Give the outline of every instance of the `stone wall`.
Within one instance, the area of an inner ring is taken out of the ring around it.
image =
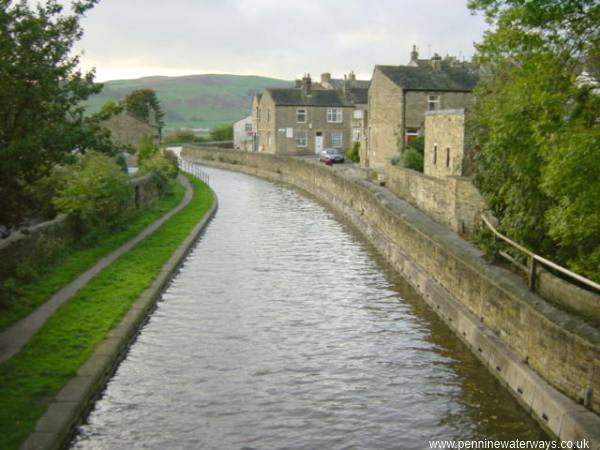
[[[428,112],[425,117],[424,167],[424,171],[425,175],[438,177],[457,176],[463,176],[463,165],[465,141],[465,121],[464,110],[441,110],[437,111]]]
[[[384,189],[367,181],[345,176],[343,171],[304,160],[279,156],[200,149],[184,146],[183,157],[196,162],[223,167],[294,185],[311,193],[345,215],[413,286],[457,334],[547,430],[563,439],[590,439],[596,449],[600,444],[600,421],[596,414],[600,413],[600,330],[556,308],[528,290],[517,276],[507,270],[487,264],[481,252],[443,226],[432,221],[422,213]]]
[[[34,266],[38,264],[43,264],[46,259],[51,258],[53,254],[76,240],[77,236],[76,230],[66,216],[62,215],[56,218],[13,233],[5,239],[0,239],[0,279],[6,279],[14,276],[18,265],[24,264]],[[145,208],[155,202],[159,196],[156,185],[150,174],[143,177],[131,179],[132,193],[132,199],[130,204],[132,208]]]
[[[386,171],[385,180],[386,186],[391,192],[425,212],[436,221],[443,224],[460,233],[471,231],[480,223],[480,214],[485,208],[484,200],[468,178],[456,177],[450,177],[440,178],[428,176],[412,170],[396,166],[389,166]]]

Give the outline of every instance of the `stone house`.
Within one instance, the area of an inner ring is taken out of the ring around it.
[[[257,148],[259,152],[273,153],[289,155],[306,155],[315,154],[325,148],[331,147],[343,150],[348,147],[351,139],[350,124],[354,107],[338,89],[323,89],[318,83],[314,87],[309,74],[297,82],[295,88],[269,88],[253,99],[253,117],[256,123],[257,137]]]
[[[125,110],[121,111],[102,122],[102,126],[110,131],[113,142],[119,146],[129,146],[137,150],[143,139],[149,136],[155,145],[160,144],[160,128],[156,120],[155,116],[151,116],[147,123],[133,116]]]
[[[233,124],[233,148],[238,150],[249,151],[253,151],[253,132],[252,115],[238,121]]]
[[[332,79],[330,73],[322,73],[319,85],[325,89],[335,89],[342,93],[347,101],[354,106],[350,123],[351,143],[346,147],[350,147],[355,142],[361,142],[361,151],[365,146],[363,142],[367,127],[368,109],[368,92],[370,80],[358,80],[352,70],[349,74],[345,75],[343,79]]]
[[[468,64],[459,62],[453,57],[442,58],[436,54],[429,60],[419,60],[417,50],[413,48],[410,64],[403,66],[377,65],[374,70],[368,93],[368,104],[369,118],[365,140],[365,152],[360,164],[364,167],[382,169],[391,163],[392,159],[400,155],[406,143],[422,134],[426,112],[444,109],[461,109],[468,108],[472,101],[472,91],[478,79],[477,72]]]

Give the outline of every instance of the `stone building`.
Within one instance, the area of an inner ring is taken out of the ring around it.
[[[465,147],[465,112],[463,108],[454,110],[443,110],[427,112],[425,116],[424,172],[425,175],[441,178],[441,177],[454,176],[462,177],[471,175],[472,163],[472,154]]]
[[[119,146],[129,146],[137,150],[139,146],[145,137],[149,136],[157,146],[160,142],[160,129],[155,117],[152,115],[147,123],[135,117],[124,110],[104,121],[102,125],[110,131],[113,142]]]
[[[259,152],[274,153],[290,155],[305,155],[314,154],[325,148],[332,147],[342,150],[348,147],[351,139],[350,124],[354,107],[338,89],[325,89],[318,85],[314,86],[308,74],[297,82],[295,88],[268,88],[259,96],[255,96],[253,103],[253,113],[257,131],[257,148]]]
[[[467,64],[459,62],[453,57],[442,58],[436,54],[429,60],[420,60],[414,47],[409,64],[405,66],[395,66],[377,65],[374,70],[368,93],[368,105],[369,117],[364,156],[360,163],[365,167],[382,169],[391,163],[392,159],[400,155],[406,143],[422,134],[426,112],[444,109],[461,109],[468,108],[472,100],[472,91],[478,79],[477,72]]]
[[[233,143],[234,149],[246,151],[253,151],[253,132],[252,115],[233,123]]]

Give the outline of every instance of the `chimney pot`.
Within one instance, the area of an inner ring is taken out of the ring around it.
[[[321,74],[321,84],[324,85],[330,84],[331,80],[331,74],[326,72]]]

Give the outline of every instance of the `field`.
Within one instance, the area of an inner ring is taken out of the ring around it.
[[[93,113],[99,111],[103,103],[110,99],[117,101],[122,99],[134,89],[150,88],[156,92],[165,113],[165,128],[213,128],[222,124],[237,121],[250,114],[252,99],[255,93],[260,92],[267,87],[292,87],[292,82],[277,79],[255,76],[221,75],[208,74],[173,77],[156,76],[130,80],[117,80],[105,82],[101,93],[89,99],[85,104],[88,112]]]

